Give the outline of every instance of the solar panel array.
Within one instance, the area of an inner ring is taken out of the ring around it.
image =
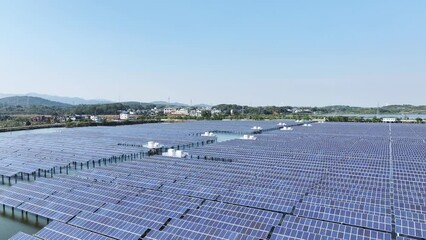
[[[67,172],[71,169],[92,167],[101,163],[114,162],[135,158],[147,153],[149,149],[141,147],[149,141],[155,141],[166,147],[184,147],[213,140],[213,138],[198,136],[194,136],[194,129],[190,128],[188,123],[182,124],[157,124],[117,127],[101,127],[66,129],[59,129],[51,133],[39,134],[10,134],[6,133],[0,134],[0,184],[11,184],[20,180],[31,180],[37,177],[47,177],[57,173]],[[198,127],[206,131],[211,129],[212,126]]]
[[[87,234],[94,234],[101,239],[323,239],[417,239],[426,238],[426,181],[425,177],[426,161],[426,125],[353,124],[327,123],[315,124],[311,127],[297,127],[292,131],[270,131],[257,136],[257,141],[233,140],[189,149],[190,157],[184,159],[155,156],[77,171],[70,175],[57,174],[52,178],[39,178],[33,182],[21,182],[0,193],[0,203],[50,219],[55,220],[34,236],[43,239],[58,239],[60,234],[64,238],[71,233],[80,234],[80,239],[97,239],[94,235],[89,238]],[[172,132],[198,140],[194,131],[219,131],[227,122],[192,122],[183,124],[169,124],[166,128],[183,128]],[[271,129],[276,123],[268,122]],[[114,131],[127,131],[117,127]],[[254,123],[239,122],[250,126]]]

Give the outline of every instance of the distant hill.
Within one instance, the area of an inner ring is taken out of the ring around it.
[[[379,114],[426,114],[426,106],[400,105],[390,105],[377,108],[378,107],[356,107],[350,106],[336,105],[334,106],[329,106],[318,108],[319,111],[323,113],[336,114],[375,114],[379,111]]]
[[[38,97],[24,96],[14,96],[10,97],[0,98],[0,105],[5,106],[14,106],[12,107],[20,106],[26,108],[24,107],[39,106],[48,107],[67,108],[72,106],[69,104],[53,101],[52,101]]]
[[[81,98],[75,97],[66,97],[49,95],[43,94],[33,93],[29,93],[25,95],[28,96],[43,98],[52,101],[64,103],[72,105],[77,105],[84,104],[88,105],[93,104],[103,104],[112,103],[111,101],[102,99],[89,99],[89,100]]]
[[[213,106],[206,104],[196,104],[198,105],[194,105],[194,107],[201,108],[208,108]]]
[[[184,107],[189,106],[189,105],[177,102],[171,102],[171,103],[164,101],[156,101],[152,102],[149,103],[157,105],[169,106]]]
[[[167,106],[182,107],[190,107],[190,105],[182,103],[177,102],[173,102],[169,103],[165,101],[153,101],[155,102],[150,102],[151,104]],[[196,104],[198,105],[193,105],[193,107],[202,107],[200,108],[207,107],[211,107],[210,105],[204,104]]]
[[[76,106],[79,105],[92,105],[109,104],[118,103],[136,105],[136,104],[143,105],[171,106],[174,107],[190,107],[190,105],[182,103],[176,102],[169,103],[165,101],[141,102],[132,101],[126,102],[114,102],[109,100],[103,99],[85,99],[77,97],[67,97],[50,95],[44,94],[35,93],[31,93],[23,94],[6,94],[0,93],[0,98],[20,96],[26,97],[26,96],[42,98],[48,100],[55,102],[63,103]],[[210,107],[210,105],[204,104],[199,104],[192,107]]]
[[[40,97],[26,96],[9,96],[0,99],[0,114],[96,114],[105,115],[116,114],[120,111],[130,109],[148,111],[155,107],[159,108],[167,106],[174,107],[189,107],[189,105],[174,102],[170,103],[162,101],[150,102],[152,103],[134,101],[105,103],[97,104],[84,104],[74,105],[46,99]],[[292,111],[300,109],[299,107],[283,106],[280,107],[274,106],[252,107],[233,104],[221,104],[213,107],[220,110],[225,114],[230,114],[231,110],[236,114],[255,115],[263,114],[264,115],[273,115],[280,114],[284,115],[293,114],[302,114],[307,115],[311,114],[318,115],[332,114],[332,115],[355,114],[376,114],[377,110],[381,115],[390,114],[426,114],[426,106],[400,105],[391,105],[378,108],[372,107],[357,107],[340,105],[321,107],[303,107],[303,112]],[[199,104],[192,107],[210,107],[209,105]],[[8,94],[0,94],[1,97]]]
[[[17,96],[18,95],[10,94],[6,94],[0,93],[0,98],[4,98],[13,96]]]
[[[17,96],[22,96],[26,97],[26,96],[42,98],[48,100],[67,104],[72,105],[77,105],[84,104],[88,105],[93,104],[103,104],[112,103],[112,101],[101,99],[91,99],[89,100],[81,98],[75,97],[68,97],[56,96],[44,94],[35,93],[21,94],[4,94],[0,93],[0,98],[10,97]]]

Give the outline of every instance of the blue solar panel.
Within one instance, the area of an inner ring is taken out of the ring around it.
[[[396,232],[405,235],[422,238],[426,238],[426,223],[403,219],[396,219]]]
[[[107,216],[103,215],[84,212],[80,214],[71,220],[69,224],[98,233],[109,236],[113,238],[122,239],[138,239],[144,232],[148,230],[147,227],[116,218],[113,216]]]
[[[52,222],[44,228],[34,235],[42,239],[51,240],[63,239],[66,240],[74,240],[78,239],[85,240],[89,239],[94,240],[111,240],[113,239],[88,231],[66,224],[58,222]]]
[[[355,227],[323,221],[292,216],[286,216],[282,225],[283,226],[276,227],[271,237],[272,240],[283,239],[352,239],[391,240],[392,238],[391,234],[387,233]]]
[[[21,232],[20,232],[16,234],[10,238],[8,239],[11,240],[35,240],[39,239],[35,237],[25,233]]]

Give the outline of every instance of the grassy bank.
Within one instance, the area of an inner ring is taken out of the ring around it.
[[[51,124],[33,125],[28,126],[10,127],[4,127],[0,128],[0,132],[9,132],[18,131],[29,130],[33,130],[49,128],[58,128],[65,127],[65,124],[63,123],[59,123],[57,124]]]

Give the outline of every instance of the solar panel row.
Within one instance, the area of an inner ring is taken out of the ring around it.
[[[19,232],[10,238],[8,239],[11,240],[39,240],[39,238],[34,237],[28,234],[21,232]]]
[[[36,232],[35,236],[46,240],[55,240],[59,239],[68,240],[84,239],[97,240],[112,240],[112,238],[107,237],[88,231],[68,225],[63,223],[57,222],[52,222],[37,233]]]

